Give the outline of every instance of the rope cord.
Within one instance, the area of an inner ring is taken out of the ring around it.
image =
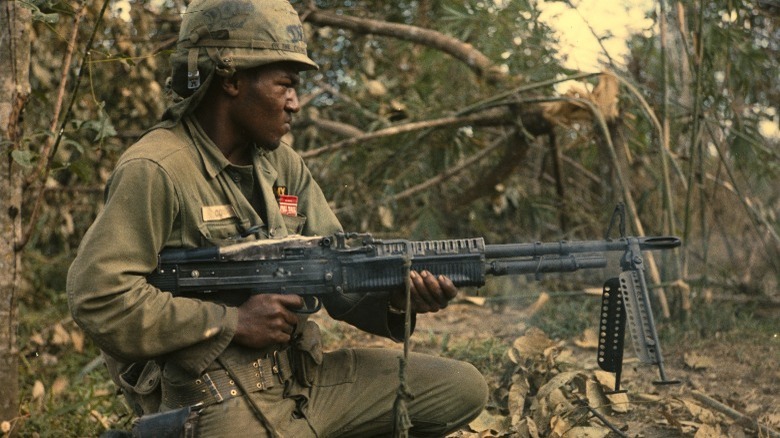
[[[393,438],[408,438],[410,429],[412,424],[408,411],[407,403],[413,399],[406,380],[407,376],[406,368],[408,364],[408,356],[410,347],[411,325],[411,280],[410,276],[412,263],[411,248],[408,247],[409,243],[407,241],[407,250],[404,257],[405,292],[404,333],[404,343],[403,356],[399,357],[399,383],[393,408],[394,414]]]

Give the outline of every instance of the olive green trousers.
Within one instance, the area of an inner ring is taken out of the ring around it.
[[[246,398],[250,396],[274,429],[277,436],[292,438],[317,437],[378,437],[391,435],[394,421],[393,407],[399,384],[399,363],[400,351],[383,349],[344,349],[324,354],[322,363],[316,368],[312,386],[302,386],[294,379],[264,391],[256,392],[206,407],[201,413],[198,429],[198,437],[260,437],[273,436],[256,416]],[[480,414],[487,401],[487,387],[483,377],[472,365],[464,362],[411,352],[407,368],[407,383],[413,398],[407,404],[409,416],[413,425],[409,435],[417,437],[442,437],[466,424]]]

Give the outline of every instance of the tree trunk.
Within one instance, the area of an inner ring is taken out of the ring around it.
[[[18,415],[19,392],[18,381],[18,361],[16,305],[16,295],[19,289],[21,272],[20,255],[14,246],[21,236],[21,216],[22,176],[20,167],[12,159],[12,151],[19,149],[21,144],[21,113],[29,92],[31,15],[29,10],[21,6],[18,1],[1,0],[0,5],[0,422],[13,421]]]

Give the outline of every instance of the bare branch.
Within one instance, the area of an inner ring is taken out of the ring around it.
[[[449,203],[451,209],[455,211],[461,210],[469,205],[474,201],[495,192],[492,190],[500,183],[504,182],[523,162],[526,158],[529,147],[529,140],[522,129],[516,129],[512,134],[502,139],[500,144],[503,145],[503,155],[491,169],[484,169],[479,172],[479,178],[472,182],[471,186],[458,195],[456,199],[451,199]]]
[[[299,154],[304,158],[310,158],[358,144],[374,139],[396,135],[409,132],[445,126],[460,126],[472,124],[479,124],[483,125],[492,124],[505,124],[511,122],[511,111],[504,108],[493,108],[488,110],[466,116],[456,117],[447,117],[438,119],[404,124],[383,129],[363,135],[347,139],[318,148],[304,151]]]
[[[26,246],[30,238],[35,230],[45,187],[45,183],[49,176],[51,169],[51,159],[56,154],[63,135],[65,124],[67,122],[70,111],[74,105],[83,73],[85,68],[86,60],[88,56],[101,21],[109,4],[109,0],[104,0],[100,13],[87,43],[84,56],[81,63],[76,79],[70,101],[65,113],[55,140],[48,155],[47,163],[43,168],[43,174],[40,179],[41,181],[30,216],[30,222],[25,233],[15,245],[15,250],[20,251]]]
[[[461,172],[472,168],[479,161],[504,144],[506,140],[505,138],[498,138],[494,143],[455,166],[436,176],[422,183],[391,196],[382,201],[384,203],[397,202],[397,201],[408,197],[442,183]]]
[[[444,52],[463,62],[471,68],[478,76],[483,77],[491,84],[496,84],[507,78],[489,58],[471,45],[458,39],[433,30],[397,23],[393,23],[365,18],[338,15],[320,10],[309,10],[302,14],[302,19],[307,22],[319,26],[331,26],[350,30],[357,33],[386,36],[404,40],[434,48]]]
[[[309,119],[312,124],[318,128],[335,134],[344,137],[356,137],[365,135],[365,132],[354,126],[349,124],[331,120],[324,119],[317,117],[312,117]]]
[[[76,49],[76,41],[80,27],[80,23],[86,14],[87,8],[82,4],[75,16],[71,34],[68,42],[67,49],[63,57],[61,76],[49,131],[55,135],[59,124],[59,118],[63,103],[68,81],[68,76],[72,70],[71,65],[74,50]],[[29,175],[26,180],[26,184],[29,185],[43,173],[45,168],[49,165],[51,159],[50,154],[55,142],[55,136],[51,136],[47,140],[44,147],[40,152],[40,158],[34,172]]]
[[[382,205],[392,203],[411,197],[418,193],[425,191],[442,184],[457,175],[467,170],[472,169],[475,164],[505,144],[507,138],[501,137],[493,142],[492,144],[454,166],[435,176],[423,182],[396,194],[388,196],[380,200],[377,204]],[[336,209],[337,214],[346,211],[352,210],[356,207],[349,207]]]

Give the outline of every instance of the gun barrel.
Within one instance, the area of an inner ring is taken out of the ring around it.
[[[588,255],[580,255],[570,254],[570,255],[559,257],[545,257],[529,260],[494,260],[489,263],[486,270],[488,275],[515,275],[545,273],[562,272],[571,272],[583,269],[593,269],[602,268],[607,265],[607,258],[600,254]]]
[[[614,251],[624,251],[634,238],[642,250],[654,250],[669,249],[680,246],[681,242],[679,238],[674,236],[651,236],[649,237],[630,237],[611,240],[593,241],[571,241],[543,242],[512,244],[495,244],[485,245],[485,254],[488,259],[513,258],[520,257],[541,257],[547,255],[565,255],[579,253]]]

